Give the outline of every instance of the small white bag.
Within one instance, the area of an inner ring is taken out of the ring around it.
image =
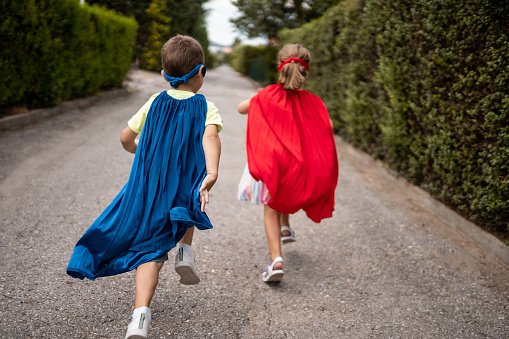
[[[250,201],[254,204],[266,204],[270,199],[270,195],[265,184],[261,181],[254,180],[249,172],[248,165],[246,164],[243,174],[238,186],[238,200],[243,201]]]

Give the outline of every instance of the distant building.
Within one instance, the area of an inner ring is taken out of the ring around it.
[[[229,54],[233,51],[232,50],[231,46],[227,46],[212,42],[210,42],[209,45],[209,51],[214,54]]]

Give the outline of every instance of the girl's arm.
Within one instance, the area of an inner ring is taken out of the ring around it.
[[[247,114],[249,107],[251,98],[247,100],[242,102],[238,105],[238,110],[240,114]]]
[[[131,153],[135,153],[137,148],[138,142],[136,138],[138,134],[138,133],[133,132],[130,127],[126,127],[122,132],[120,138],[121,143],[125,150]]]
[[[200,188],[200,193],[201,211],[205,212],[205,206],[209,201],[209,192],[217,180],[220,155],[221,151],[221,145],[218,133],[218,129],[216,125],[211,124],[206,126],[204,132],[202,142],[205,157],[207,173]]]

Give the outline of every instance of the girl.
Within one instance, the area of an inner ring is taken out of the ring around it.
[[[281,240],[295,240],[294,232],[289,227],[288,215],[303,209],[309,218],[318,223],[325,218],[331,217],[334,209],[334,194],[338,177],[338,163],[331,121],[325,106],[320,98],[302,89],[309,69],[310,53],[306,48],[297,44],[283,46],[278,55],[279,83],[262,89],[254,97],[239,104],[238,109],[239,113],[248,115],[246,145],[248,164],[241,182],[239,199],[264,204],[264,224],[271,258],[271,262],[262,273],[262,281],[267,282],[279,282],[283,276],[283,260],[281,256]],[[242,182],[251,184],[248,190],[242,188]],[[281,230],[281,222],[286,226]]]

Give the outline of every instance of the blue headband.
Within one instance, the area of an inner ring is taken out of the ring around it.
[[[195,76],[198,72],[201,66],[205,66],[203,64],[199,64],[192,70],[187,74],[182,77],[171,77],[166,74],[163,69],[163,74],[166,80],[169,81],[172,88],[177,88],[180,83],[187,83],[189,79],[190,79]],[[204,74],[205,76],[205,71]]]

